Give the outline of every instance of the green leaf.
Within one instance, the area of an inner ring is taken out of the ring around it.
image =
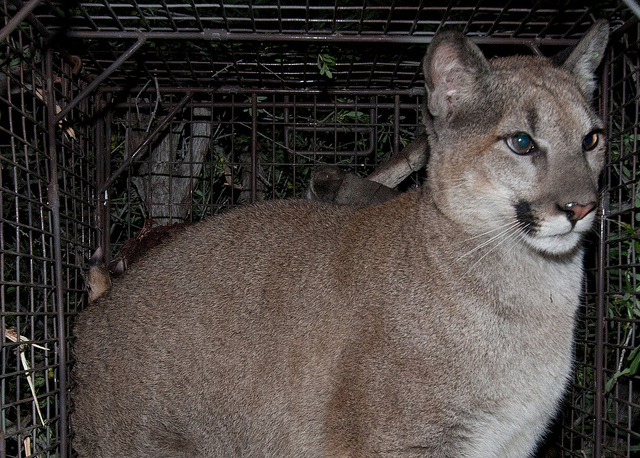
[[[332,74],[333,68],[331,67],[335,66],[336,59],[329,55],[330,54],[324,54],[317,54],[317,66],[320,70],[320,74],[329,77],[327,78],[332,78],[333,72]]]
[[[611,391],[616,380],[620,377],[624,375],[630,374],[630,370],[631,369],[627,368],[623,370],[616,372],[607,383],[605,387],[605,392],[608,392],[607,393]]]
[[[640,368],[640,346],[637,346],[631,353],[627,359],[629,361],[631,361],[631,363],[628,369],[629,369],[629,374],[631,375],[635,375],[638,371],[639,366]]]

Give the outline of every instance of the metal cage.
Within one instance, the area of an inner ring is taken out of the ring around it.
[[[363,177],[423,132],[420,113],[424,90],[419,66],[426,46],[441,29],[458,29],[471,37],[489,56],[522,53],[552,55],[576,43],[594,21],[605,16],[612,25],[611,43],[602,71],[597,103],[608,130],[610,155],[602,181],[601,215],[586,267],[584,296],[575,342],[575,374],[566,397],[564,409],[539,457],[640,457],[640,274],[637,261],[640,249],[639,80],[639,25],[634,1],[564,2],[423,1],[379,0],[218,0],[206,3],[193,0],[121,1],[1,0],[0,47],[0,291],[2,330],[2,371],[0,375],[0,457],[73,457],[69,400],[73,317],[87,304],[85,272],[89,255],[100,245],[109,259],[131,238],[148,229],[151,219],[158,225],[196,221],[227,208],[260,200],[304,196],[313,168],[319,164],[337,164]],[[420,172],[400,185],[405,189],[421,183]]]

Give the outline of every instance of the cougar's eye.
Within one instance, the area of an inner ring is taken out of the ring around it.
[[[599,142],[599,134],[596,132],[592,132],[584,137],[582,144],[584,150],[587,151],[593,150],[598,144]]]
[[[530,154],[537,151],[537,147],[533,140],[529,134],[523,132],[519,132],[507,138],[506,142],[509,148],[515,153],[519,155],[523,155]]]

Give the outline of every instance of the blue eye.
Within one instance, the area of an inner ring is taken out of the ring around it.
[[[523,155],[530,154],[539,150],[533,140],[529,134],[523,132],[519,132],[507,138],[506,142],[509,148],[515,153],[519,155]]]

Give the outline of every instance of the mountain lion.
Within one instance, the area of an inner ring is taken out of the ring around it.
[[[582,240],[595,221],[598,178],[605,152],[603,125],[591,108],[595,74],[608,40],[608,23],[600,21],[586,34],[561,67],[542,57],[485,58],[477,46],[458,32],[445,32],[433,38],[423,63],[427,92],[425,120],[431,154],[426,185],[379,205],[358,208],[303,201],[272,201],[230,212],[185,229],[181,235],[150,251],[80,316],[77,328],[73,428],[80,457],[369,457],[502,458],[531,456],[557,409],[570,373],[574,321],[581,291],[583,251]]]

